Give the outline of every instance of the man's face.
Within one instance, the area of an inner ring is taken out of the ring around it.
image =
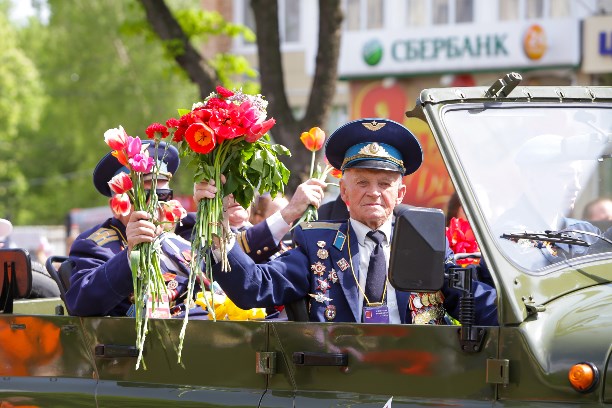
[[[248,220],[250,216],[250,207],[247,209],[243,208],[240,204],[236,202],[232,194],[230,194],[224,198],[224,205],[228,213],[227,214],[230,226],[237,228],[242,227]]]
[[[344,174],[340,181],[340,193],[343,200],[348,206],[351,217],[373,229],[377,229],[389,219],[396,205],[402,202],[407,187],[402,183],[401,173],[383,170],[351,168],[345,170]]]

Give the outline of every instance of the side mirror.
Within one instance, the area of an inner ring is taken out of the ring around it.
[[[394,288],[401,291],[438,291],[444,284],[444,265],[446,253],[445,220],[444,213],[440,209],[412,207],[401,204],[395,211],[396,216],[393,237],[391,245],[391,254],[389,266],[389,279]]]
[[[14,298],[26,298],[30,295],[32,284],[32,277],[31,262],[29,254],[26,250],[22,249],[8,248],[10,249],[0,249],[0,309],[6,313],[12,313]]]

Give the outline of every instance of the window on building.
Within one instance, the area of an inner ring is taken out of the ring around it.
[[[249,2],[245,2],[243,3],[242,12],[242,24],[249,28],[254,32],[255,32],[255,21],[253,11],[251,7]]]
[[[367,29],[379,29],[383,27],[383,0],[367,0],[367,11],[366,15],[367,21]]]
[[[433,0],[431,12],[432,14],[432,23],[435,25],[440,25],[454,23],[463,23],[472,22],[474,19],[474,7],[473,0]]]
[[[549,0],[550,4],[550,17],[555,18],[569,17],[571,14],[571,10],[570,0]]]
[[[432,5],[432,23],[435,25],[441,25],[449,23],[449,0],[433,0]]]
[[[473,0],[456,0],[455,7],[455,23],[464,23],[473,22],[474,18],[474,7]]]
[[[285,0],[279,2],[279,14],[284,18],[281,18],[281,41],[287,43],[296,43],[300,42],[300,0]]]
[[[406,27],[416,27],[425,25],[427,21],[427,15],[426,0],[406,0]]]
[[[300,0],[278,0],[279,28],[280,39],[282,44],[293,43],[299,43],[301,40],[301,17]],[[255,32],[256,25],[253,12],[249,1],[244,0],[234,2],[236,12],[240,23],[246,26]],[[241,45],[250,45],[252,44],[241,41]]]
[[[499,0],[499,21],[514,21],[518,20],[519,16],[519,0]]]
[[[351,31],[356,31],[360,29],[360,0],[346,0],[346,15],[345,26],[346,30]]]
[[[544,17],[544,0],[526,0],[525,9],[525,18],[530,19],[540,18]]]
[[[346,31],[354,31],[370,29],[378,29],[383,27],[384,18],[383,9],[383,0],[344,0],[345,17],[344,26]]]

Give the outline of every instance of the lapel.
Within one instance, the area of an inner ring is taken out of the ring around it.
[[[395,291],[399,314],[401,323],[411,323],[411,315],[408,322],[406,316],[407,315],[408,305],[410,297],[410,292],[403,292],[396,289]],[[392,218],[392,222],[391,237],[389,237],[390,242],[392,242],[393,235],[396,218],[397,211],[403,208],[408,208],[412,206],[401,204],[394,209],[394,212]]]
[[[409,321],[407,321],[407,317],[408,304],[410,296],[410,292],[406,292],[395,290],[396,296],[400,318],[401,323],[407,324],[406,323],[411,324],[411,315]]]
[[[341,245],[332,245],[330,251],[330,257],[332,261],[332,267],[337,271],[339,282],[342,288],[345,297],[350,307],[356,322],[362,321],[358,315],[358,288],[354,278],[359,276],[359,244],[356,235],[351,229],[350,234],[346,234],[350,221],[347,220],[338,230],[338,234],[343,234],[346,238],[340,249],[337,247]],[[343,271],[341,267],[344,264],[349,264]],[[350,267],[352,256],[354,271]],[[349,245],[351,250],[351,256],[349,256]]]

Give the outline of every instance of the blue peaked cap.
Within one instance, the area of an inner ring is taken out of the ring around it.
[[[331,165],[342,171],[348,168],[367,168],[400,172],[403,175],[411,174],[419,168],[423,160],[421,145],[413,134],[404,126],[394,121],[380,118],[365,118],[349,122],[334,131],[327,141],[325,147],[326,157]]]
[[[108,183],[114,176],[122,171],[129,173],[129,170],[118,161],[116,157],[112,156],[112,152],[109,152],[99,161],[93,173],[93,180],[95,188],[102,194],[111,198],[113,195]],[[157,158],[163,162],[159,163],[160,169],[160,178],[164,177],[169,178],[175,173],[179,166],[180,162],[178,151],[173,145],[168,145],[166,150],[166,142],[159,142],[157,150]],[[143,140],[142,144],[147,146],[150,157],[156,158],[155,145],[153,140]]]

